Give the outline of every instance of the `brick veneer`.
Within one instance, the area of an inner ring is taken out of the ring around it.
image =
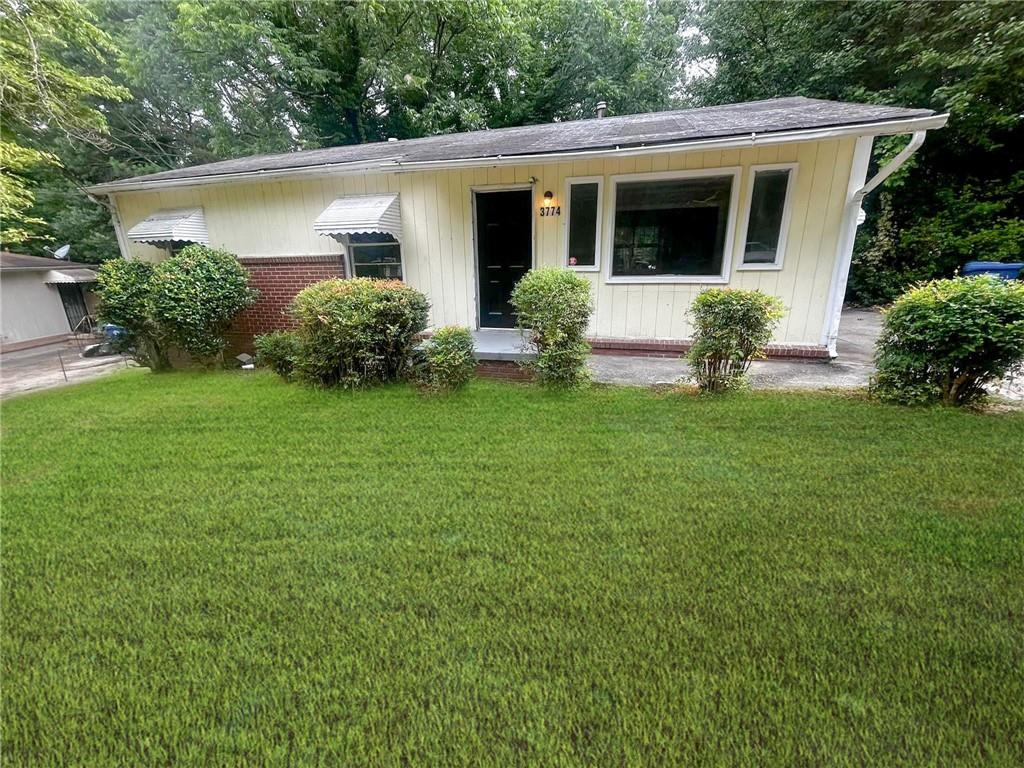
[[[531,381],[534,377],[528,369],[522,367],[518,362],[505,360],[479,360],[475,372],[478,377],[516,381]]]
[[[344,263],[338,255],[322,255],[240,258],[240,262],[251,273],[250,284],[259,291],[260,297],[255,305],[242,313],[236,319],[228,335],[231,349],[251,351],[253,336],[270,331],[293,327],[294,323],[287,313],[288,306],[296,294],[308,285],[325,279],[345,277]]]
[[[691,342],[684,340],[639,340],[615,338],[592,337],[588,339],[594,354],[657,357],[677,357],[690,350]],[[825,346],[806,345],[768,344],[765,353],[768,358],[779,359],[829,359],[828,350]]]

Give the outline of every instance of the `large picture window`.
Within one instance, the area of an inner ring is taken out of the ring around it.
[[[353,234],[349,236],[349,246],[354,276],[382,279],[403,279],[400,243],[392,236],[384,233],[371,233],[369,234]]]
[[[708,278],[725,279],[727,256],[731,244],[736,170],[724,170],[720,172],[703,172],[699,175],[690,174],[673,178],[661,175],[634,180],[623,176],[615,185],[615,201],[611,277],[627,280]]]
[[[749,207],[744,231],[742,268],[765,269],[781,267],[789,215],[789,203],[795,170],[795,165],[753,167],[749,192]]]
[[[572,269],[585,270],[597,270],[598,260],[602,181],[600,177],[567,179],[568,219],[566,225],[566,265]]]

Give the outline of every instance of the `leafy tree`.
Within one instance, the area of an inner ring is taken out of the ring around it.
[[[96,98],[117,101],[129,97],[127,90],[118,86],[109,77],[88,75],[68,64],[68,57],[80,57],[102,62],[116,52],[110,37],[93,23],[94,19],[81,5],[71,0],[0,0],[0,110],[3,114],[3,125],[0,131],[0,214],[3,218],[3,240],[6,244],[32,237],[32,228],[43,222],[28,212],[35,196],[28,175],[33,166],[41,163],[60,164],[59,158],[38,140],[45,134],[59,134],[76,142],[104,146],[108,126],[104,116],[91,101]]]

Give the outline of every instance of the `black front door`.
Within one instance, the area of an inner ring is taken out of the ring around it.
[[[81,322],[87,313],[87,309],[80,284],[58,284],[57,286],[71,330],[75,332],[91,331]]]
[[[509,301],[512,290],[521,277],[530,269],[532,260],[532,191],[527,189],[510,191],[476,192],[476,238],[478,265],[479,327],[511,328],[515,326],[516,318]]]

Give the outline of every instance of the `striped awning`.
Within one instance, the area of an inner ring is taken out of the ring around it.
[[[314,223],[314,229],[318,234],[336,237],[354,234],[383,233],[390,234],[401,243],[402,237],[400,202],[398,193],[345,197],[334,200],[317,218]]]
[[[90,269],[68,269],[66,270],[51,270],[47,272],[44,277],[44,282],[48,284],[67,284],[71,283],[86,284],[96,282],[97,278],[96,272]]]
[[[159,244],[179,241],[199,243],[206,245],[210,244],[202,207],[178,209],[162,209],[152,214],[131,228],[126,234],[129,239],[139,242]]]

